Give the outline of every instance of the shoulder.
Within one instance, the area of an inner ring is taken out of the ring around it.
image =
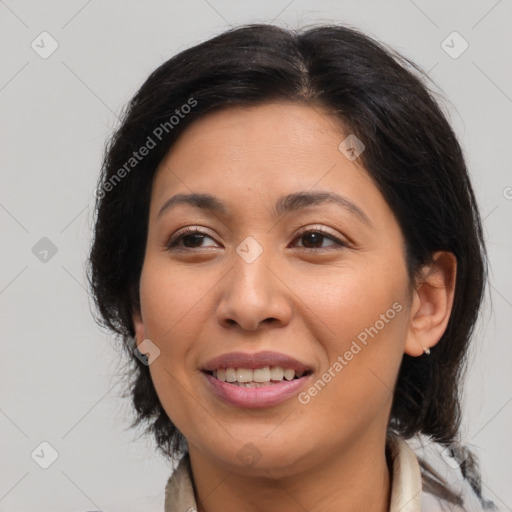
[[[165,488],[165,493],[164,512],[187,512],[196,510],[196,504],[194,492],[194,486],[191,471],[189,454],[187,452],[181,459],[169,478]]]
[[[421,506],[422,512],[473,512],[498,511],[496,505],[482,494],[480,478],[476,464],[471,453],[456,442],[447,447],[439,443],[434,442],[423,436],[416,436],[404,441],[412,450],[416,456],[420,467],[422,483]]]

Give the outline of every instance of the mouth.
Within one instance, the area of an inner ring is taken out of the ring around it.
[[[267,367],[253,369],[229,367],[212,370],[202,370],[205,380],[206,388],[211,395],[225,404],[243,409],[261,409],[276,406],[289,400],[300,393],[312,381],[313,373],[310,369],[298,371],[281,367]]]
[[[220,355],[204,363],[201,370],[206,388],[212,395],[226,404],[240,408],[253,409],[274,406],[288,400],[302,390],[313,379],[314,367],[307,363],[287,354],[270,351],[261,351],[256,353],[238,352],[233,352]]]

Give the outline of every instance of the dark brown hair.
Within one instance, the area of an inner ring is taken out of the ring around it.
[[[131,394],[137,415],[135,424],[146,423],[160,450],[170,457],[176,453],[184,438],[167,416],[157,396],[147,366],[134,355],[132,309],[140,307],[138,285],[144,258],[152,180],[157,166],[186,127],[211,111],[238,105],[255,105],[271,101],[287,101],[321,105],[343,122],[366,146],[360,159],[397,218],[406,242],[407,266],[411,279],[422,265],[430,262],[433,251],[451,251],[457,258],[456,286],[453,309],[446,331],[429,356],[413,357],[404,354],[394,394],[389,429],[407,438],[419,432],[447,445],[456,439],[460,422],[460,385],[470,338],[477,318],[486,279],[486,257],[479,214],[460,145],[418,67],[358,31],[342,26],[322,26],[293,31],[270,25],[250,25],[233,29],[177,54],[152,72],[127,106],[120,125],[107,145],[97,193],[94,239],[90,255],[89,283],[103,324],[120,335],[132,364]],[[144,157],[131,162],[132,154],[152,139],[156,143]]]

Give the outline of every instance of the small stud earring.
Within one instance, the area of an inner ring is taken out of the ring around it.
[[[427,348],[422,345],[424,352],[424,354],[429,355],[430,355],[430,348]]]

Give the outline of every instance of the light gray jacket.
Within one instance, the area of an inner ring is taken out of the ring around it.
[[[390,512],[476,512],[492,510],[498,510],[492,501],[486,500],[474,489],[475,481],[471,486],[471,475],[463,476],[460,468],[461,454],[454,453],[435,443],[426,443],[419,438],[406,441],[399,436],[389,435],[387,444],[392,462],[392,478]],[[197,507],[194,491],[189,457],[187,453],[180,461],[178,466],[169,479],[165,491],[165,503],[164,512],[197,512]]]

